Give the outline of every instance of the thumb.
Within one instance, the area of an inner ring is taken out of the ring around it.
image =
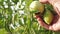
[[[49,25],[45,24],[39,15],[35,15],[37,20],[39,24],[40,25],[45,28],[49,30]]]

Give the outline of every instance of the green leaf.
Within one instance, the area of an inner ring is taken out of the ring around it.
[[[16,3],[20,0],[11,0],[16,4],[18,4]]]
[[[47,8],[49,10],[55,15],[56,13],[54,10],[53,6],[50,4],[45,4],[45,10]]]
[[[4,29],[6,28],[1,28],[0,30],[0,34],[10,34]]]
[[[0,2],[3,2],[5,0],[0,0]]]

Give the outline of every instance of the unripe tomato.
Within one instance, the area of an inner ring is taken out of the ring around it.
[[[45,13],[44,12],[43,20],[46,22],[44,23],[50,24],[52,21],[54,16],[53,15],[50,10],[47,9]]]
[[[30,5],[29,7],[30,11],[36,11],[34,12],[39,11],[41,13],[43,13],[44,9],[44,5],[38,1],[33,1]]]

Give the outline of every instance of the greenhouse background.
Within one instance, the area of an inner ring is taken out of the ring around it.
[[[55,32],[53,31],[47,30],[40,26],[37,21],[35,17],[34,19],[34,14],[29,11],[29,6],[32,1],[35,1],[33,0],[0,0],[0,34],[60,34],[59,32]],[[35,0],[37,1],[39,0]]]

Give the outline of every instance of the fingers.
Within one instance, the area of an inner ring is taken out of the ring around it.
[[[58,25],[55,23],[51,25],[49,25],[45,24],[39,15],[35,15],[35,17],[40,25],[48,30],[57,31],[58,31],[58,28],[56,26]]]
[[[36,18],[39,24],[44,27],[44,28],[49,29],[49,26],[43,22],[43,21],[39,15],[36,15]]]
[[[59,31],[53,27],[54,26],[49,26],[49,30],[55,31]]]
[[[54,9],[59,16],[60,16],[60,12],[57,7],[54,6]]]
[[[55,24],[59,19],[59,15],[54,15],[53,21],[52,21],[51,25]]]
[[[35,16],[37,20],[40,25],[48,30],[57,31],[58,31],[58,29],[54,27],[56,26],[53,24],[54,25],[49,25],[45,24],[39,15],[37,15]]]
[[[57,24],[53,24],[55,25],[49,26],[49,30],[55,31],[59,31],[59,26],[58,28]]]
[[[60,2],[56,2],[54,6],[54,8],[60,17]]]
[[[42,3],[48,3],[48,0],[38,0]]]
[[[60,19],[58,16],[56,16],[55,21],[53,25],[49,26],[49,30],[58,31],[60,30]],[[58,17],[59,19],[58,19],[56,23],[56,20]]]

